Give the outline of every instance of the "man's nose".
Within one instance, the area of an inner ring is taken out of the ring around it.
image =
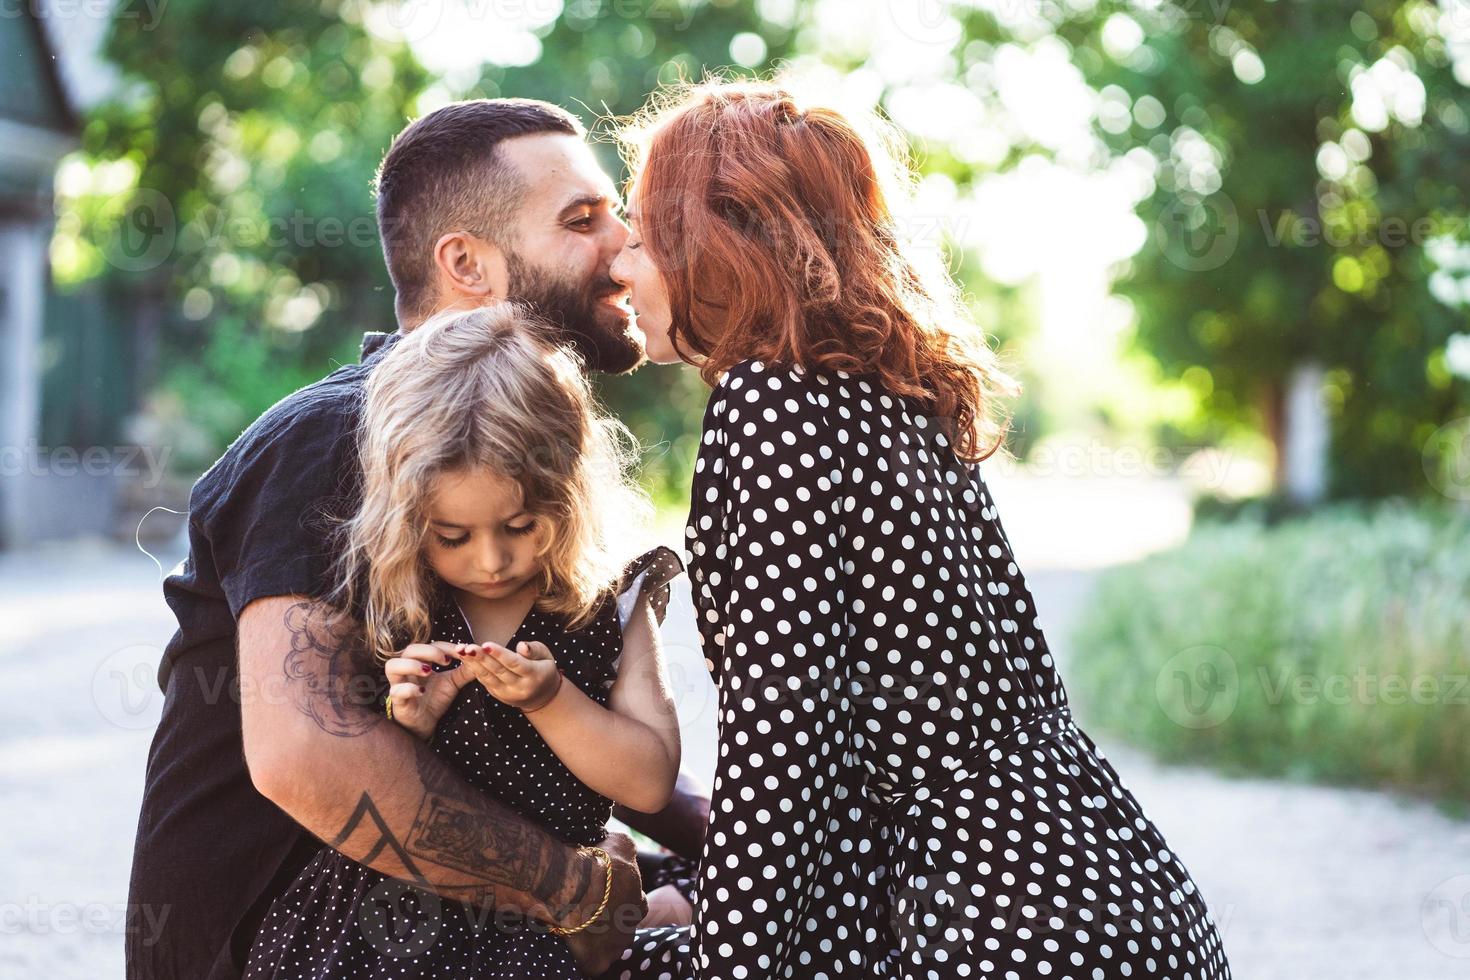
[[[629,227],[621,218],[613,214],[604,235],[604,252],[610,261],[621,253],[622,249],[630,234]]]

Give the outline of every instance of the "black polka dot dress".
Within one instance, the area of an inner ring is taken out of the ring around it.
[[[718,759],[693,927],[644,930],[608,978],[934,978],[1226,978],[1230,972],[1215,924],[1188,873],[1091,739],[1078,727],[979,467],[959,462],[936,422],[916,402],[890,394],[873,378],[741,363],[711,393],[696,470],[688,534],[690,575],[706,662],[718,685]]]
[[[583,980],[565,940],[516,918],[490,913],[443,899],[361,865],[325,846],[272,906],[252,946],[245,976],[251,980],[322,980],[326,978],[462,978],[472,980]],[[520,710],[496,700],[481,684],[470,683],[461,690],[432,737],[430,748],[478,787],[573,845],[595,845],[604,838],[613,802],[582,784],[553,753]],[[625,577],[588,627],[567,631],[561,617],[533,607],[509,643],[541,641],[551,649],[568,681],[605,706],[614,682],[622,645],[622,628],[641,594],[648,597],[660,624],[665,616],[671,580],[683,571],[678,557],[667,548],[656,548],[629,565]],[[433,607],[432,638],[453,642],[475,642],[461,612],[441,582]],[[693,902],[693,889],[680,889]]]

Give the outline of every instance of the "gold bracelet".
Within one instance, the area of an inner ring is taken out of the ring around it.
[[[613,875],[613,867],[611,858],[607,851],[600,847],[588,847],[584,846],[577,849],[579,854],[594,854],[606,867],[606,877],[604,894],[601,902],[598,907],[586,921],[579,925],[569,928],[552,925],[548,926],[548,931],[556,935],[567,936],[575,934],[585,929],[598,919],[606,908],[610,898]]]

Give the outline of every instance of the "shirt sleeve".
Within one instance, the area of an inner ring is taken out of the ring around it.
[[[695,581],[714,623],[700,623],[707,655],[718,684],[719,751],[694,929],[698,975],[733,980],[799,975],[804,947],[822,932],[810,920],[825,917],[831,897],[820,899],[827,857],[852,791],[851,714],[848,696],[842,541],[843,470],[825,420],[825,394],[816,379],[748,364],[726,376],[705,419],[713,450],[700,484],[705,497],[695,516],[696,552],[711,557]]]
[[[342,516],[356,471],[355,428],[341,396],[310,398],[298,393],[274,407],[241,436],[198,483],[190,515],[207,544],[220,587],[235,619],[255,599],[279,595],[323,595],[330,586],[333,518]]]

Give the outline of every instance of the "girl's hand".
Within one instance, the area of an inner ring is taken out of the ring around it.
[[[533,711],[545,705],[555,696],[561,682],[558,668],[550,650],[540,642],[520,642],[514,651],[494,643],[486,643],[467,649],[464,662],[476,679],[495,697],[502,702],[525,711]]]
[[[383,664],[390,684],[389,696],[392,706],[392,719],[423,740],[428,740],[461,688],[474,678],[464,668],[434,673],[431,664],[448,664],[451,657],[463,659],[466,650],[474,648],[467,645],[436,641],[431,643],[410,645]]]

